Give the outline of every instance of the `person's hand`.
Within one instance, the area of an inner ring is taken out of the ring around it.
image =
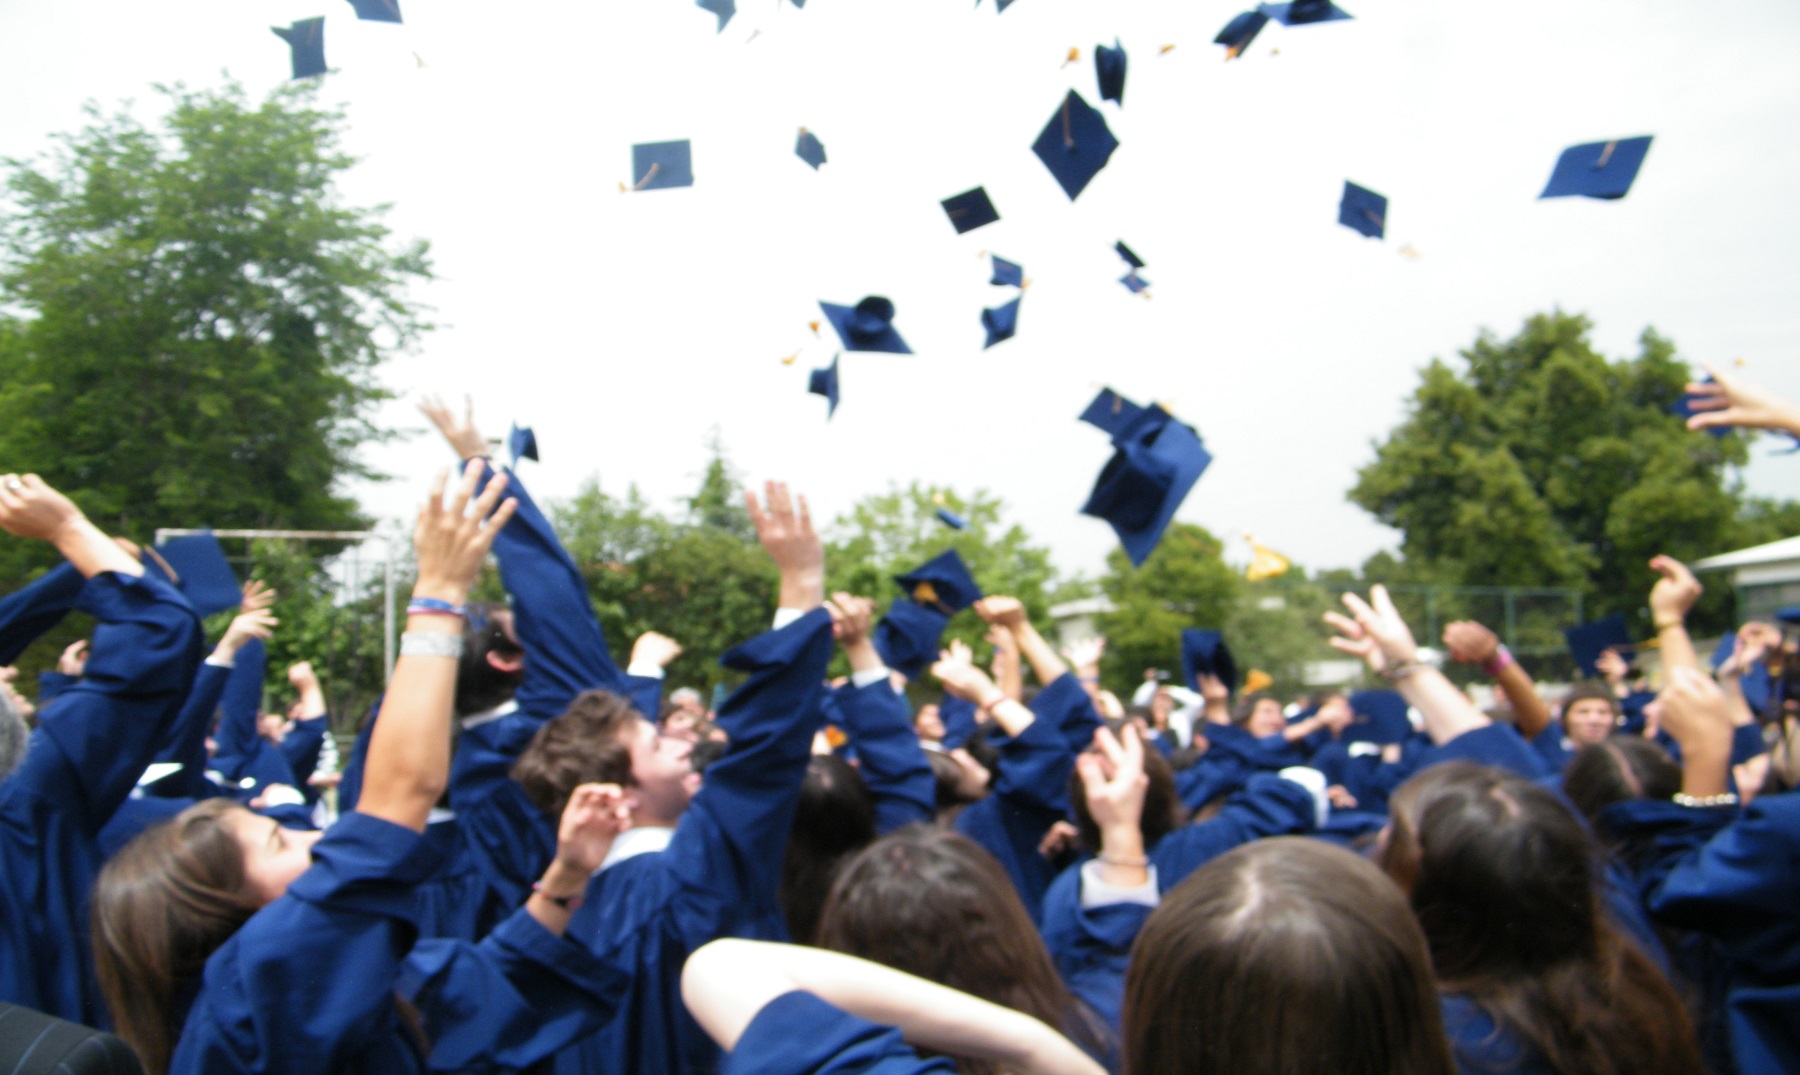
[[[1378,584],[1372,588],[1368,602],[1353,593],[1345,593],[1342,600],[1354,618],[1335,612],[1325,612],[1325,621],[1340,634],[1329,641],[1334,648],[1362,659],[1371,670],[1379,674],[1390,668],[1411,663],[1417,660],[1418,647],[1409,629],[1398,613],[1385,587]]]
[[[88,642],[84,639],[73,642],[64,649],[58,659],[57,667],[58,673],[78,679],[84,674]]]
[[[1722,426],[1742,426],[1800,433],[1800,408],[1764,389],[1749,384],[1733,376],[1727,376],[1710,366],[1704,366],[1714,380],[1689,383],[1686,387],[1690,407],[1695,413],[1686,420],[1689,430],[1702,430]]]
[[[1359,803],[1356,799],[1342,784],[1334,784],[1327,787],[1326,791],[1331,807],[1335,810],[1354,810]]]
[[[997,625],[990,625],[984,636],[985,640],[995,648],[997,657],[1003,655],[1017,657],[1019,653],[1018,641],[1010,631]]]
[[[64,530],[85,520],[85,516],[71,501],[35,474],[9,474],[0,475],[0,528],[17,537],[39,539],[54,542]]]
[[[1354,722],[1354,713],[1347,699],[1340,695],[1334,695],[1323,702],[1319,708],[1317,715],[1323,726],[1335,734],[1340,734]]]
[[[805,497],[791,497],[785,483],[769,482],[765,485],[766,510],[752,491],[745,491],[746,507],[761,543],[778,567],[781,577],[780,607],[807,610],[818,607],[824,600],[824,555],[822,543],[814,529]]]
[[[559,822],[556,864],[585,876],[599,869],[618,834],[630,827],[630,809],[622,788],[615,784],[588,783],[579,785],[572,793]]]
[[[468,467],[446,505],[447,472],[439,472],[419,514],[413,539],[419,569],[413,595],[463,604],[495,538],[516,509],[516,500],[499,501],[507,483],[505,474],[497,474],[478,498],[474,494],[485,467],[478,461]]]
[[[1072,847],[1079,836],[1079,829],[1069,821],[1059,820],[1051,825],[1038,844],[1038,853],[1043,858],[1053,860],[1059,857]]]
[[[1017,598],[996,595],[986,597],[974,603],[975,612],[987,623],[1015,632],[1025,628],[1027,621],[1024,606]]]
[[[272,607],[278,596],[277,592],[261,580],[252,578],[243,585],[240,610],[246,612],[255,611]]]
[[[295,689],[302,692],[319,686],[319,680],[310,661],[301,661],[290,665],[286,673],[288,681]]]
[[[232,620],[216,648],[228,655],[235,653],[253,640],[267,640],[280,621],[266,609],[238,613]]]
[[[1737,674],[1741,675],[1759,663],[1765,661],[1772,652],[1777,652],[1781,646],[1782,636],[1780,629],[1772,624],[1753,621],[1741,626],[1737,633],[1733,653],[1724,667],[1718,670],[1718,675]]]
[[[1650,592],[1649,603],[1656,626],[1659,631],[1674,621],[1681,621],[1705,590],[1684,563],[1665,555],[1660,555],[1649,561],[1649,566],[1661,576]]]
[[[1122,740],[1104,726],[1096,729],[1094,740],[1096,750],[1079,755],[1076,761],[1090,815],[1103,834],[1109,831],[1138,830],[1149,782],[1144,770],[1143,744],[1134,726],[1125,725]]]
[[[1001,696],[1001,692],[988,675],[970,662],[968,648],[954,642],[952,648],[940,652],[940,660],[933,664],[931,671],[949,694],[983,706]]]
[[[673,639],[654,631],[648,631],[636,638],[631,651],[629,665],[652,664],[659,668],[665,668],[683,652],[683,648]]]
[[[1627,678],[1630,668],[1629,664],[1616,648],[1608,647],[1596,659],[1596,668],[1602,678],[1608,685],[1616,687]]]
[[[843,592],[833,595],[828,604],[834,623],[834,634],[841,646],[848,651],[870,641],[874,616],[874,602],[870,599]]]
[[[440,398],[434,395],[426,395],[421,398],[419,409],[437,428],[451,448],[464,461],[488,454],[488,444],[474,423],[472,397],[465,396],[465,411],[460,420]]]
[[[1688,744],[1722,736],[1728,741],[1732,733],[1730,706],[1728,699],[1712,678],[1692,668],[1678,667],[1670,670],[1667,683],[1659,697],[1661,727],[1686,748]]]
[[[1459,663],[1480,666],[1492,661],[1498,652],[1500,644],[1498,636],[1491,630],[1477,621],[1454,621],[1444,628],[1443,642],[1451,657]]]
[[[1093,705],[1103,719],[1113,720],[1124,718],[1126,711],[1124,705],[1118,697],[1110,691],[1100,690],[1093,694]]]
[[[1199,673],[1195,679],[1202,699],[1209,704],[1217,704],[1229,701],[1230,689],[1220,677],[1207,673]],[[1173,705],[1173,698],[1165,692],[1159,691],[1157,697],[1169,698],[1169,705]]]
[[[1102,637],[1094,637],[1081,640],[1063,649],[1062,654],[1071,667],[1075,669],[1079,675],[1092,675],[1096,673],[1106,648],[1106,640]]]

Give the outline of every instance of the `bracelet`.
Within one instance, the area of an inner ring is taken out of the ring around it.
[[[1684,621],[1680,615],[1672,618],[1659,618],[1652,620],[1656,631],[1660,632],[1676,628],[1683,627]]]
[[[466,608],[440,599],[414,596],[410,599],[407,608],[407,615],[422,614],[448,615],[466,619]]]
[[[982,713],[990,712],[1000,704],[1010,699],[1003,691],[993,699],[979,706],[977,712]]]
[[[1126,858],[1118,856],[1111,856],[1103,853],[1096,856],[1097,860],[1105,864],[1122,867],[1133,867],[1142,868],[1150,866],[1150,859],[1146,856],[1140,856],[1133,858]]]
[[[401,635],[400,656],[441,657],[460,659],[463,653],[463,638],[461,634],[422,632],[406,632]]]
[[[1682,793],[1677,793],[1671,797],[1675,804],[1692,808],[1703,808],[1738,805],[1739,799],[1738,794],[1727,792],[1709,796],[1693,796]]]
[[[1417,660],[1410,660],[1395,666],[1380,673],[1383,678],[1391,682],[1396,682],[1431,667],[1427,663]]]
[[[540,881],[532,884],[532,892],[566,911],[574,911],[584,903],[584,895],[556,896],[548,892]]]
[[[1516,662],[1506,645],[1502,644],[1496,647],[1495,655],[1481,665],[1481,669],[1486,676],[1493,678],[1497,677],[1499,673]]]

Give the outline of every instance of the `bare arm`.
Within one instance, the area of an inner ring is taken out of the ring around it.
[[[1695,382],[1685,386],[1695,412],[1688,420],[1688,429],[1700,430],[1718,426],[1743,426],[1775,430],[1800,436],[1800,407],[1735,377],[1729,377],[1708,366],[1712,382]]]
[[[975,603],[976,612],[990,624],[1004,628],[1012,634],[1023,657],[1031,666],[1040,686],[1047,686],[1070,670],[1057,653],[1029,622],[1022,604],[1015,597],[991,596]]]
[[[978,705],[980,712],[991,713],[1010,737],[1017,737],[1036,720],[1035,715],[1028,707],[1009,697],[983,672],[971,663],[970,654],[966,646],[956,643],[948,650],[944,651],[932,668],[932,673],[950,694]]]
[[[1443,744],[1467,732],[1490,726],[1492,722],[1436,669],[1418,662],[1418,650],[1409,628],[1399,616],[1384,586],[1373,586],[1368,603],[1351,592],[1342,597],[1354,618],[1334,612],[1325,613],[1326,620],[1340,635],[1330,641],[1334,648],[1363,659],[1371,670],[1391,680],[1404,697],[1423,714],[1426,731],[1434,744]]]
[[[1549,707],[1537,693],[1534,682],[1490,629],[1474,621],[1457,621],[1445,626],[1443,641],[1451,657],[1461,663],[1477,666],[1492,679],[1497,689],[1506,697],[1513,712],[1519,732],[1528,739],[1537,736],[1549,726],[1551,719]]]
[[[108,571],[131,576],[143,576],[144,570],[140,563],[94,525],[71,501],[34,474],[0,474],[0,528],[16,536],[46,540],[55,546],[60,554],[86,578]]]
[[[1649,600],[1665,669],[1684,668],[1698,671],[1700,667],[1697,655],[1685,626],[1685,617],[1704,589],[1685,565],[1671,557],[1659,555],[1650,561],[1650,567],[1662,576],[1652,588]]]

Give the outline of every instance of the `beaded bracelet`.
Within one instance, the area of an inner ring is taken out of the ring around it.
[[[408,601],[407,615],[424,614],[422,615],[448,615],[466,619],[466,607],[434,598],[415,596]]]
[[[1400,664],[1381,673],[1382,677],[1391,682],[1395,682],[1431,667],[1427,663],[1416,660],[1411,660]]]
[[[1672,800],[1675,804],[1693,808],[1703,808],[1738,805],[1739,799],[1738,794],[1727,792],[1709,796],[1695,796],[1679,793],[1672,796]]]
[[[583,895],[558,896],[552,895],[546,890],[541,882],[533,882],[532,891],[565,911],[574,911],[584,903]]]

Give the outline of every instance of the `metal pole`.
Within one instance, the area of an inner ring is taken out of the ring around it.
[[[1509,648],[1516,645],[1516,634],[1517,630],[1516,619],[1516,604],[1514,592],[1509,588],[1505,592],[1504,606],[1505,610],[1505,640]]]
[[[1425,593],[1427,617],[1427,645],[1436,645],[1440,635],[1437,624],[1437,618],[1436,587],[1428,585],[1425,589]]]
[[[384,683],[391,680],[396,658],[396,620],[394,566],[394,544],[391,538],[385,541],[384,576],[384,658],[385,670]]]

